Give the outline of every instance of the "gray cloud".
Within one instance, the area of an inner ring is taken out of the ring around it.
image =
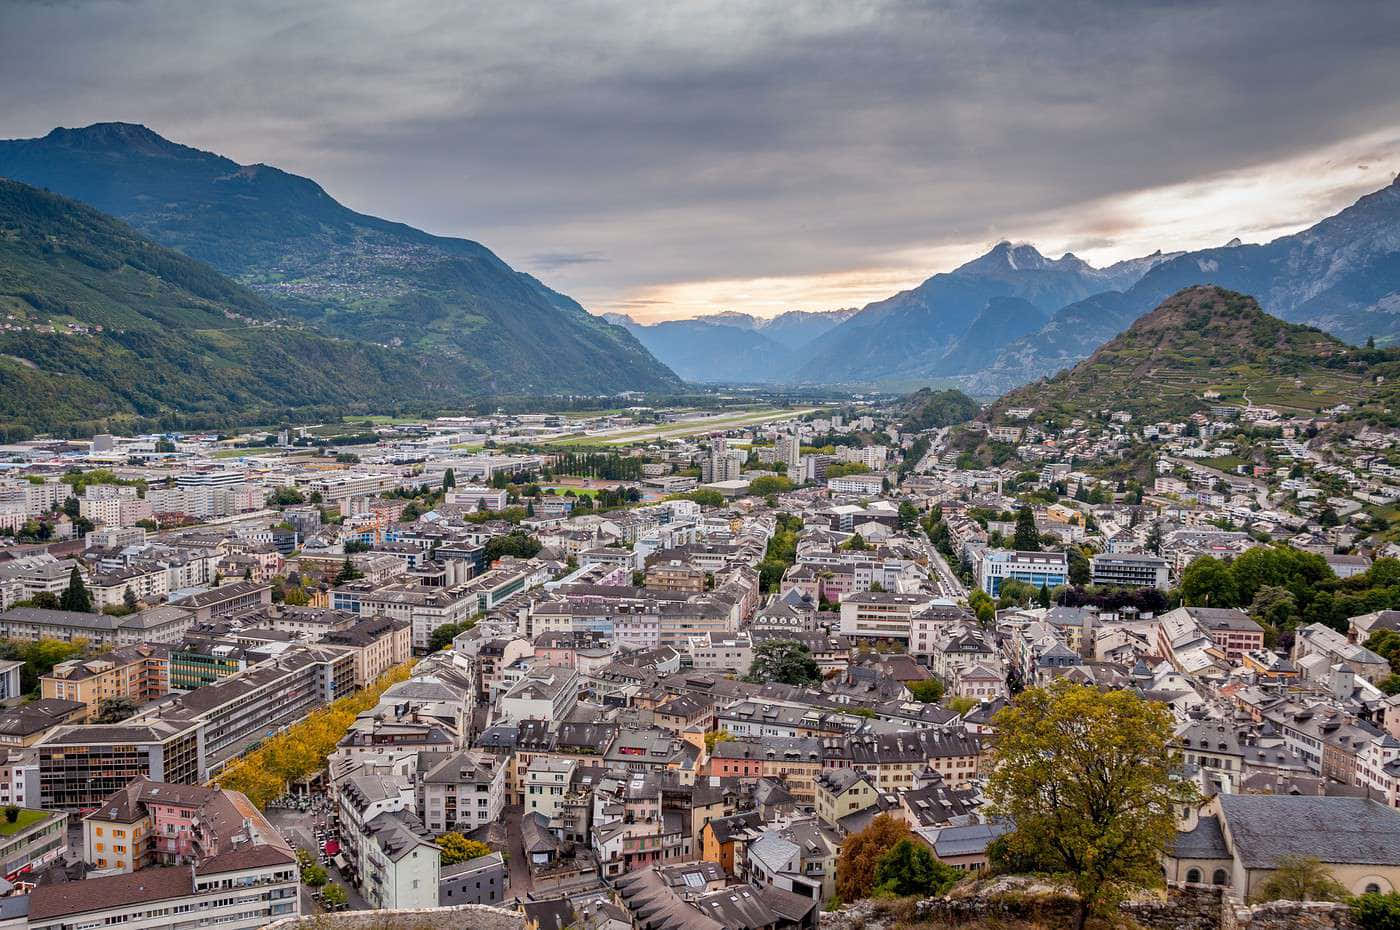
[[[112,119],[138,120],[179,141],[312,176],[348,205],[440,232],[474,237],[551,284],[606,310],[643,287],[706,279],[810,275],[876,266],[896,250],[1024,236],[1026,218],[1068,213],[1089,201],[1265,164],[1400,122],[1400,6],[1392,2],[1019,2],[638,3],[633,0],[571,4],[354,2],[190,4],[173,0],[75,2],[0,6],[0,79],[5,135],[38,135],[52,127]],[[1076,240],[1111,241],[1111,228],[1082,228]]]

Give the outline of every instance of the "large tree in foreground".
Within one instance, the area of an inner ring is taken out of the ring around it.
[[[1001,845],[1007,858],[1062,877],[1080,896],[1079,928],[1083,928],[1090,914],[1111,907],[1127,890],[1161,883],[1161,853],[1175,832],[1174,809],[1194,798],[1194,788],[1171,777],[1173,723],[1169,710],[1126,691],[1102,692],[1092,688],[1059,682],[1049,687],[1028,689],[994,719],[998,738],[987,789],[992,814],[1008,818],[1015,826]]]

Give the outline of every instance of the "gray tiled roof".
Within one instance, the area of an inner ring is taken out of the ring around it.
[[[1238,858],[1248,868],[1272,868],[1282,855],[1312,856],[1326,863],[1344,863],[1391,866],[1400,865],[1400,812],[1365,798],[1250,795],[1222,795],[1219,802]]]

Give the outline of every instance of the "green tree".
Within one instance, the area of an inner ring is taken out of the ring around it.
[[[846,542],[843,547],[848,550],[855,551],[865,551],[869,548],[866,541],[861,534],[857,532],[852,535]]]
[[[68,611],[91,613],[93,609],[90,596],[83,581],[78,568],[75,564],[71,571],[68,586],[60,597],[60,609]]]
[[[1251,902],[1258,903],[1278,900],[1297,901],[1345,901],[1349,896],[1347,890],[1335,878],[1328,867],[1317,858],[1297,855],[1283,855],[1278,858],[1274,870],[1259,885],[1251,896]]]
[[[101,699],[98,704],[98,711],[92,722],[99,724],[109,724],[121,722],[134,714],[138,708],[137,703],[126,697],[114,697]]]
[[[792,482],[784,476],[778,475],[765,475],[752,480],[748,490],[750,494],[757,496],[764,496],[772,494],[783,493],[792,489]]]
[[[1264,585],[1257,590],[1247,611],[1259,622],[1281,630],[1290,628],[1295,625],[1297,617],[1297,599],[1289,589],[1276,585]]]
[[[1372,893],[1363,894],[1352,900],[1352,913],[1361,930],[1400,930],[1400,893],[1391,892],[1386,894]]]
[[[20,811],[20,807],[13,805],[7,805],[4,810],[5,819],[7,823],[12,824],[16,823],[18,819]]]
[[[943,698],[945,687],[942,681],[936,677],[931,677],[927,679],[910,682],[907,686],[916,701],[928,704],[936,704]]]
[[[330,883],[323,888],[322,895],[322,899],[327,906],[334,909],[344,907],[348,901],[348,894],[342,886],[334,883]]]
[[[123,592],[123,603],[129,612],[135,612],[140,604],[134,591],[129,587]]]
[[[444,473],[442,481],[442,489],[444,492],[456,486],[455,474],[453,469],[449,466]]]
[[[328,880],[328,876],[326,870],[318,864],[313,863],[305,866],[301,869],[301,881],[313,889],[324,886]]]
[[[1041,547],[1039,534],[1036,528],[1033,510],[1028,504],[1020,508],[1017,514],[1013,543],[1013,549],[1020,551],[1039,551]]]
[[[1039,607],[1048,609],[1051,605],[1051,597],[1049,589],[1046,583],[1042,581],[1042,584],[1037,595],[1037,602]]]
[[[1015,826],[1005,842],[1011,854],[1038,862],[1042,870],[1063,877],[1080,895],[1078,926],[1082,930],[1089,916],[1110,907],[1129,889],[1161,882],[1160,855],[1175,833],[1174,809],[1194,798],[1194,789],[1171,776],[1176,760],[1170,748],[1174,723],[1170,711],[1127,690],[1102,693],[1094,688],[1058,682],[1049,688],[1028,688],[994,718],[998,737],[986,791],[992,815],[1008,818]]]
[[[1185,603],[1192,606],[1229,607],[1237,606],[1239,598],[1238,588],[1228,565],[1212,556],[1199,556],[1188,564],[1182,575],[1181,591]]]
[[[911,532],[918,523],[920,513],[917,507],[908,501],[900,501],[898,512],[899,528],[905,532]]]
[[[962,874],[959,870],[936,859],[928,846],[907,836],[885,852],[876,863],[875,883],[877,892],[901,896],[936,896],[944,894],[958,881]]]
[[[460,833],[455,831],[441,834],[435,839],[441,850],[441,865],[451,865],[477,858],[490,854],[491,850],[486,844],[467,838]]]
[[[808,647],[794,640],[770,640],[762,643],[754,650],[754,656],[747,677],[748,681],[758,683],[775,682],[792,685],[815,684],[821,680],[820,670]]]
[[[1091,565],[1089,560],[1078,546],[1070,546],[1066,551],[1068,570],[1068,579],[1071,584],[1078,586],[1088,585],[1091,580]]]
[[[358,570],[354,565],[349,555],[346,555],[339,571],[334,580],[334,584],[341,585],[363,577],[363,573]]]

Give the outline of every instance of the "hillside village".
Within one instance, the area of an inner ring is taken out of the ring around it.
[[[186,906],[239,927],[340,908],[505,907],[543,926],[813,927],[834,906],[842,846],[886,815],[961,875],[989,869],[989,847],[1013,825],[988,813],[984,791],[1000,711],[1020,691],[1063,681],[1136,694],[1171,711],[1180,776],[1198,789],[1161,861],[1166,880],[1249,901],[1281,856],[1318,849],[1315,837],[1361,820],[1400,836],[1400,560],[1396,428],[1353,418],[1346,404],[1310,414],[1207,399],[1193,416],[1150,423],[1113,408],[1062,419],[1032,406],[928,428],[927,394],[910,399],[821,406],[709,431],[695,414],[643,407],[591,415],[522,414],[325,425],[232,435],[169,434],[26,441],[1,448],[0,559],[2,803],[21,811],[7,863],[11,925],[60,928]],[[1354,894],[1400,889],[1400,846],[1355,852],[1340,835],[1324,865]],[[1315,824],[1307,839],[1255,838],[1280,817]]]

